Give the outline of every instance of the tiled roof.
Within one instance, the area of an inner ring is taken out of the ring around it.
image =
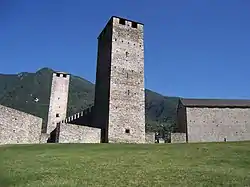
[[[181,98],[180,100],[183,105],[187,107],[223,107],[240,108],[250,108],[250,100],[246,100],[226,99],[195,99]]]

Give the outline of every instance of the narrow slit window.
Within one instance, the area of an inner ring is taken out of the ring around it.
[[[128,96],[130,94],[130,90],[128,90],[127,94],[128,92]]]
[[[130,129],[125,129],[125,133],[128,134],[130,133]]]
[[[127,52],[126,52],[126,56],[127,58],[129,53]]]

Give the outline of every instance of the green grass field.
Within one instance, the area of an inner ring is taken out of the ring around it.
[[[148,186],[150,187],[157,186],[161,187],[172,186],[206,186],[210,187],[217,186],[250,186],[250,142],[242,142],[238,143],[218,143],[196,144],[165,144],[143,145],[117,144],[64,144],[22,145],[0,146],[0,187],[7,187],[11,186],[20,187],[60,186],[65,187],[97,187],[101,186],[112,187]]]

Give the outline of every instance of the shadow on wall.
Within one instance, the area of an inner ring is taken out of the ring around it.
[[[47,143],[58,143],[59,141],[60,126],[60,123],[57,123],[57,125],[55,129],[50,133],[50,137],[48,138]]]

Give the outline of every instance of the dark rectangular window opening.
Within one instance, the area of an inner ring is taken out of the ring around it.
[[[65,74],[63,74],[63,77],[66,78],[68,76]]]
[[[132,28],[137,28],[137,23],[133,22],[132,23]]]
[[[60,77],[60,73],[56,73],[56,76],[59,77]]]
[[[125,129],[125,133],[129,134],[130,133],[130,129]]]
[[[59,117],[59,114],[57,112],[56,117]]]
[[[130,94],[130,90],[128,90],[128,96]]]
[[[119,20],[119,24],[125,25],[125,19],[120,18]]]

